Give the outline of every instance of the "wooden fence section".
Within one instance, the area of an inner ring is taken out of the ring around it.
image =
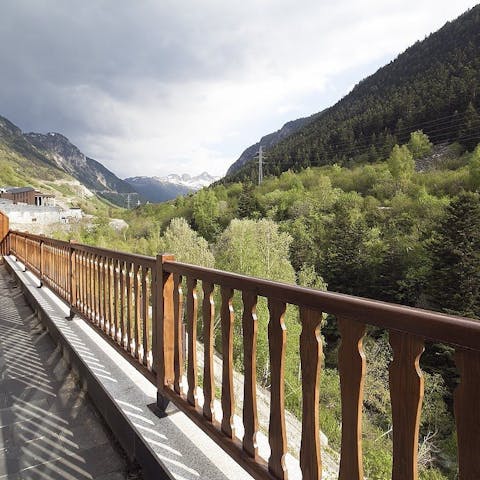
[[[154,258],[128,254],[56,240],[41,236],[17,232],[10,232],[10,251],[46,285],[54,291],[69,304],[72,316],[76,313],[83,316],[121,349],[135,359],[144,369],[144,373],[151,372],[153,364],[153,346],[152,319],[153,303],[152,286],[156,263]]]
[[[34,273],[69,303],[73,312],[81,314],[144,369],[147,375],[155,370],[160,406],[171,400],[257,479],[288,479],[285,461],[287,446],[284,407],[284,366],[287,331],[284,320],[287,305],[297,306],[302,329],[299,340],[302,387],[302,436],[299,456],[303,479],[321,479],[322,473],[319,415],[319,385],[321,370],[321,347],[320,326],[323,313],[335,315],[341,336],[338,364],[341,385],[342,425],[341,457],[339,479],[344,480],[363,480],[362,451],[362,426],[363,388],[368,360],[361,345],[368,324],[388,330],[394,356],[389,371],[393,426],[393,480],[416,480],[419,427],[423,396],[423,379],[419,364],[425,340],[453,345],[461,382],[455,393],[455,410],[458,444],[459,480],[480,479],[480,408],[480,322],[473,320],[333,293],[314,290],[175,262],[172,255],[159,255],[157,259],[58,241],[32,235],[10,232],[10,250]],[[271,400],[268,438],[271,452],[268,460],[259,457],[257,445],[258,424],[256,398],[257,302],[262,296],[267,302]],[[237,440],[233,418],[236,403],[233,386],[233,334],[235,322],[241,322],[244,364],[243,439]],[[222,338],[223,369],[221,385],[215,385],[213,362],[215,332]],[[200,324],[204,341],[204,368],[200,373],[197,362],[196,341]],[[221,387],[222,418],[215,418],[214,405],[217,387]],[[242,306],[241,318],[234,318],[233,299],[236,292],[240,294]],[[198,385],[201,377],[204,402],[199,406]],[[184,346],[183,324],[185,320],[188,340]],[[215,305],[214,291],[218,291],[219,305]]]
[[[285,462],[287,447],[284,408],[284,366],[286,335],[284,317],[288,303],[298,306],[302,332],[299,338],[303,401],[301,446],[299,456],[303,479],[320,479],[322,474],[319,415],[319,388],[321,364],[320,326],[323,312],[334,315],[338,322],[341,339],[338,367],[341,381],[342,425],[340,480],[363,480],[362,433],[363,388],[367,363],[362,346],[367,324],[388,330],[394,357],[389,370],[393,426],[393,480],[416,480],[420,417],[423,397],[423,379],[419,363],[426,339],[455,346],[461,382],[455,396],[455,405],[459,458],[459,479],[480,478],[480,408],[480,322],[351,296],[314,290],[175,262],[171,256],[159,256],[159,294],[162,298],[162,309],[158,319],[159,336],[158,385],[160,393],[172,401],[206,431],[256,478],[288,479]],[[267,461],[259,457],[257,447],[256,373],[255,369],[257,324],[255,308],[259,297],[267,298],[269,314],[268,333],[271,376],[271,395],[269,437],[271,455]],[[243,423],[245,434],[241,442],[235,438],[232,419],[235,403],[233,392],[232,332],[234,321],[242,322],[244,369]],[[222,419],[214,419],[212,404],[216,392],[212,369],[213,347],[212,348],[214,310],[219,310],[223,353],[223,375],[221,389]],[[198,309],[196,297],[201,288],[203,292],[202,307],[204,350],[204,370],[200,373],[196,361],[195,344]],[[181,326],[183,306],[181,288],[182,280],[186,287],[186,323],[189,341],[186,347],[186,361],[187,383],[184,389]],[[232,302],[234,292],[240,292],[243,306],[241,319],[233,319]],[[202,410],[197,403],[197,379],[203,375],[204,404]],[[220,289],[220,305],[214,305],[212,292],[215,285]]]

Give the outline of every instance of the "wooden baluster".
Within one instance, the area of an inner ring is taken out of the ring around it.
[[[154,368],[154,349],[153,345],[154,341],[154,333],[155,329],[154,324],[156,318],[154,312],[155,298],[154,300],[155,292],[155,276],[156,274],[153,269],[152,269],[146,279],[147,283],[147,302],[151,300],[151,308],[149,307],[150,303],[147,303],[147,355],[147,364],[152,371]],[[173,381],[173,374],[172,376],[172,383]],[[172,363],[173,366],[173,360]]]
[[[100,273],[99,271],[100,267],[100,260],[97,254],[94,257],[94,279],[93,277],[94,285],[94,292],[93,290],[94,296],[94,316],[95,324],[100,327],[100,315],[99,308],[100,290],[99,292],[100,287],[99,283]]]
[[[319,391],[322,351],[322,346],[320,334],[320,326],[322,318],[322,312],[304,307],[300,307],[300,319],[302,326],[302,332],[300,338],[300,350],[302,377],[302,436],[300,452],[300,462],[303,478],[311,480],[321,479],[322,473],[319,416]]]
[[[424,380],[419,364],[420,357],[424,349],[423,339],[415,336],[390,330],[390,344],[393,350],[393,360],[389,368],[390,390],[393,426],[393,465],[392,480],[418,480],[418,467],[417,467],[419,426],[424,387]]]
[[[134,348],[133,353],[136,358],[140,359],[140,350],[141,324],[141,303],[140,280],[140,265],[135,263],[134,268],[134,305],[135,303],[134,312],[135,312],[134,319]]]
[[[196,279],[188,277],[187,280],[187,324],[188,348],[187,379],[188,383],[187,400],[190,404],[196,406],[197,404],[197,359],[196,352],[197,330],[197,306]]]
[[[69,298],[70,289],[69,280],[70,276],[69,274],[70,270],[69,251],[67,248],[63,248],[63,250],[64,273],[63,284],[64,298],[69,301],[70,297]]]
[[[248,291],[242,291],[243,314],[242,317],[243,341],[244,361],[244,389],[243,422],[245,430],[243,440],[243,448],[251,457],[256,458],[258,453],[257,437],[258,427],[256,392],[256,353],[257,331],[258,325],[256,312],[257,296],[254,292]]]
[[[229,438],[234,438],[235,434],[234,425],[234,408],[235,404],[233,378],[233,335],[234,317],[232,301],[234,291],[230,288],[221,286],[221,293],[222,302],[221,309],[222,350],[223,361],[222,364],[222,391],[221,402],[223,414],[221,425],[222,432]]]
[[[77,308],[83,313],[83,252],[77,251],[75,256],[77,264],[78,285],[78,289]]]
[[[126,284],[126,297],[127,295],[126,304],[126,348],[128,352],[132,352],[132,265],[130,262],[126,262],[125,266]]]
[[[89,299],[88,303],[89,311],[89,317],[91,321],[94,321],[95,316],[94,315],[94,280],[93,282],[94,274],[94,261],[93,254],[89,254],[89,266],[88,270],[89,276]]]
[[[108,300],[108,257],[103,257],[102,266],[102,304],[103,328],[103,332],[108,335],[109,331],[108,312],[108,306],[107,308]]]
[[[120,309],[119,316],[120,334],[120,338],[119,342],[122,347],[125,348],[126,337],[125,318],[125,273],[125,262],[120,260],[119,264],[120,288]]]
[[[82,312],[85,316],[87,313],[87,261],[86,253],[82,251],[82,275],[83,281],[82,308]],[[48,255],[50,256],[50,249]]]
[[[458,479],[463,480],[480,479],[480,464],[479,460],[480,444],[480,365],[480,352],[457,348],[455,354],[455,360],[460,377],[460,382],[455,391],[454,396],[454,407],[457,431],[458,449],[458,462],[459,468]]]
[[[120,272],[119,271],[119,260],[113,260],[113,287],[114,285],[113,307],[114,319],[113,317],[114,338],[115,342],[119,343],[121,338],[121,333],[119,323],[119,277]]]
[[[173,277],[174,284],[173,295],[174,329],[174,391],[179,394],[183,393],[183,376],[184,372],[183,345],[183,303],[182,278],[179,274],[174,274]]]
[[[363,396],[366,366],[366,361],[363,346],[363,339],[366,329],[365,325],[352,320],[338,318],[338,322],[341,338],[338,360],[338,366],[340,377],[342,412],[342,437],[340,467],[339,480],[363,480],[362,429]]]
[[[89,280],[89,297],[88,301],[89,313],[89,317],[92,322],[94,318],[93,305],[93,267],[94,267],[93,262],[93,254],[90,253],[89,256],[88,270]]]
[[[58,246],[56,251],[57,259],[58,270],[57,275],[57,288],[58,294],[61,298],[63,295],[63,278],[64,273],[63,268],[62,249]]]
[[[148,338],[149,332],[148,325],[148,321],[149,299],[147,285],[148,270],[147,267],[143,266],[141,271],[142,273],[141,281],[142,303],[141,309],[142,325],[143,329],[142,336],[143,344],[142,363],[147,367],[148,349]]]
[[[268,463],[268,469],[277,479],[288,479],[285,461],[285,457],[287,449],[284,404],[284,370],[286,338],[286,328],[284,322],[284,317],[286,309],[286,304],[279,300],[268,298],[268,305],[270,316],[268,327],[269,348],[271,375],[271,399],[269,429],[269,442],[271,450],[271,454]]]
[[[98,322],[98,326],[102,331],[104,326],[103,305],[103,256],[97,256],[97,287],[96,291],[97,295],[97,302]]]
[[[214,366],[213,360],[214,352],[214,324],[215,306],[213,296],[214,284],[202,281],[203,295],[202,311],[203,323],[204,345],[204,374],[203,387],[204,395],[203,416],[211,422],[215,419],[214,409],[215,389]]]
[[[73,308],[77,308],[78,296],[78,273],[77,254],[75,250],[72,246],[70,240],[70,245],[69,249],[70,255],[70,302],[71,308],[70,315],[70,319],[73,319],[74,313]],[[42,264],[42,273],[43,271],[43,246],[42,248],[41,260]]]
[[[113,327],[113,321],[112,323],[113,315],[113,297],[112,293],[113,288],[112,277],[112,261],[108,256],[106,259],[106,320],[106,328],[105,332],[108,336],[112,337]]]
[[[81,303],[81,310],[82,314],[85,314],[86,294],[86,263],[85,252],[81,252],[80,255],[79,260],[81,272],[80,272],[82,284]]]
[[[68,294],[69,290],[70,292],[68,283],[69,275],[69,270],[68,266],[69,264],[68,260],[69,256],[68,255],[68,251],[63,246],[62,250],[63,272],[63,285],[62,283],[63,297],[64,299],[69,300]]]

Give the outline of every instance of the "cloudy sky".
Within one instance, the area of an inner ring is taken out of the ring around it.
[[[63,133],[86,154],[100,161],[121,177],[137,175],[165,175],[172,172],[197,174],[205,170],[218,175],[223,174],[244,149],[264,135],[281,127],[286,121],[311,114],[331,105],[343,96],[361,79],[395,57],[411,44],[423,38],[478,2],[463,0],[336,0],[226,0],[0,0],[0,113],[26,131]]]

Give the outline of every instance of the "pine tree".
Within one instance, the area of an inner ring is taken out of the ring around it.
[[[445,312],[469,317],[480,318],[480,195],[477,193],[463,192],[448,207],[446,215],[440,225],[430,248],[432,263],[431,275],[428,290],[433,304],[436,308]]]

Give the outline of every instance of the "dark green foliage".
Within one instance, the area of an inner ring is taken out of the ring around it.
[[[430,247],[432,259],[432,267],[428,289],[433,303],[435,307],[449,313],[476,318],[480,318],[480,197],[479,193],[464,192],[452,201],[443,220],[440,224]]]
[[[243,185],[242,190],[238,198],[237,218],[255,218],[260,216],[259,211],[259,205],[257,200],[255,196],[254,187],[251,182],[245,182]]]

